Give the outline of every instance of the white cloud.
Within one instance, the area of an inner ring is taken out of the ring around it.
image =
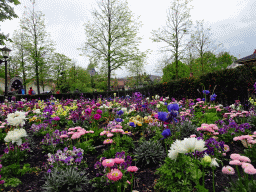
[[[256,6],[255,2],[247,0],[217,0],[213,1],[199,0],[194,0],[188,4],[189,9],[192,5],[193,7],[190,12],[191,18],[195,26],[195,21],[204,19],[205,23],[204,28],[211,27],[212,38],[217,40],[216,44],[223,43],[225,49],[238,58],[239,53],[243,57],[253,53],[255,42],[254,35],[256,31],[256,14],[255,10]],[[52,38],[56,43],[56,52],[64,54],[77,61],[78,65],[86,67],[89,62],[87,58],[79,56],[82,52],[76,49],[81,47],[85,38],[84,29],[83,25],[87,19],[91,19],[91,15],[90,11],[95,4],[95,0],[55,0],[53,1],[47,0],[36,1],[35,11],[42,11],[45,15],[45,19],[46,29],[50,34]],[[128,0],[128,4],[135,17],[140,16],[139,20],[143,25],[140,30],[138,35],[143,38],[139,47],[142,52],[148,49],[153,51],[148,57],[146,71],[152,74],[156,74],[155,65],[162,56],[157,50],[164,44],[154,43],[150,40],[152,30],[156,30],[166,25],[167,14],[166,11],[172,4],[170,0],[163,0],[159,1],[151,0]],[[12,36],[13,31],[19,27],[19,17],[18,19],[8,20],[1,23],[1,31]],[[22,5],[14,6],[16,14],[21,17],[24,11],[24,6],[32,8],[30,0],[20,0]],[[119,77],[128,75],[127,70],[118,70],[114,73]],[[189,37],[184,37],[185,41]]]

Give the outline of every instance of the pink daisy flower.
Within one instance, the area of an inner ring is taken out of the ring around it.
[[[248,163],[242,163],[242,168],[244,169],[248,167],[253,167],[254,168],[252,164]]]
[[[230,157],[232,160],[239,160],[240,156],[241,155],[237,154],[233,153],[235,154],[231,154]]]
[[[256,169],[252,167],[249,166],[245,168],[244,171],[246,173],[252,175],[256,174]]]
[[[105,166],[110,167],[114,166],[115,162],[113,159],[105,159],[104,161],[103,159],[102,165]]]
[[[111,139],[107,139],[105,140],[104,140],[103,144],[109,144],[113,143],[113,140]]]
[[[107,136],[108,137],[112,137],[114,135],[112,133],[108,133]]]
[[[100,136],[102,136],[107,132],[105,131],[104,131],[100,133]]]
[[[135,166],[129,166],[127,169],[128,172],[134,172],[138,171],[138,168]]]
[[[234,175],[235,173],[235,169],[234,171],[233,167],[229,166],[224,166],[222,169],[222,173],[225,174],[230,175]]]
[[[230,151],[230,147],[228,145],[224,144],[224,152],[226,153]]]
[[[241,165],[242,163],[238,160],[233,160],[228,163],[231,165]]]
[[[68,135],[61,135],[60,138],[68,138]]]
[[[120,158],[116,158],[114,159],[115,163],[120,164],[124,162],[124,159]]]
[[[117,181],[121,179],[123,175],[121,171],[117,169],[113,169],[112,171],[111,169],[111,172],[107,174],[108,179],[113,181]]]
[[[240,156],[239,160],[243,162],[251,162],[251,161],[248,157],[244,156]]]

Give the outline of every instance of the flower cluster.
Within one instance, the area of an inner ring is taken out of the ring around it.
[[[204,92],[202,93],[207,95],[211,92],[209,90],[205,90],[201,91]]]
[[[69,148],[65,147],[62,153],[62,150],[57,150],[56,154],[52,154],[48,153],[48,157],[47,161],[52,165],[56,162],[57,163],[61,163],[65,165],[70,165],[74,163],[77,165],[79,165],[81,162],[83,158],[83,154],[84,150],[79,148],[77,150],[75,146],[73,146],[73,150],[69,150],[67,149]]]
[[[45,130],[48,126],[48,124],[47,123],[44,123],[40,124],[36,125],[38,124],[32,124],[31,128],[29,129],[34,132],[38,132],[39,130],[43,128]]]
[[[67,131],[64,131],[66,130],[60,132],[59,130],[55,130],[51,135],[48,133],[45,135],[40,144],[46,145],[55,144],[63,143],[63,139],[60,137],[63,135],[67,135]]]
[[[205,141],[205,145],[207,148],[207,150],[205,152],[210,155],[215,156],[220,152],[218,151],[224,152],[224,144],[226,144],[222,141],[218,142],[219,141],[215,141],[217,140],[213,138],[210,138]]]
[[[213,135],[217,135],[220,133],[214,131],[220,129],[216,126],[218,125],[212,124],[207,124],[203,123],[202,125],[201,123],[201,127],[197,128],[197,131],[201,131],[208,132],[212,133]]]
[[[122,153],[117,152],[114,159],[106,159],[105,157],[101,158],[101,161],[103,162],[97,161],[94,166],[95,169],[98,169],[102,166],[100,165],[104,166],[104,172],[106,172],[106,168],[108,168],[109,171],[108,172],[106,175],[109,181],[110,180],[115,182],[123,178],[123,172],[120,170],[125,170],[128,172],[134,172],[138,171],[138,168],[135,166],[131,166],[132,160],[130,156],[127,156],[125,159],[125,152],[120,152]],[[97,173],[96,176],[102,176],[105,174]]]
[[[244,139],[247,143],[251,144],[255,144],[256,142],[256,140],[253,139],[256,137],[256,132],[254,132],[253,135],[244,135],[238,136],[233,138],[233,141],[240,141],[238,140],[243,141]]]
[[[4,139],[6,143],[7,142],[10,142],[11,140],[13,145],[16,142],[19,147],[22,143],[22,139],[20,138],[25,137],[27,137],[27,133],[26,133],[25,129],[14,129],[13,131],[9,131]]]
[[[83,128],[78,126],[78,127],[69,128],[68,131],[70,131],[66,134],[61,135],[60,138],[68,138],[68,135],[72,135],[71,139],[77,139],[81,137],[83,135],[89,133],[94,133],[94,131],[90,130],[91,131],[87,131]],[[73,131],[78,130],[75,132]]]
[[[217,95],[215,94],[214,94],[210,96],[210,100],[212,101],[216,100]]]
[[[15,113],[11,113],[7,115],[7,119],[6,120],[8,125],[11,125],[16,127],[19,126],[23,127],[23,126],[25,123],[26,116],[25,112],[17,111]]]
[[[179,153],[183,153],[183,154],[187,153],[191,153],[197,151],[202,152],[206,150],[208,148],[205,148],[205,141],[200,139],[199,141],[198,139],[193,137],[194,138],[186,138],[183,140],[177,140],[172,144],[168,154],[168,157],[174,160],[176,160],[177,157]]]
[[[256,170],[252,164],[250,164],[251,160],[248,157],[239,155],[240,154],[232,154],[230,155],[231,161],[228,163],[231,165],[241,166],[243,169],[244,173],[252,175],[256,174]],[[223,173],[226,174],[232,175],[236,173],[235,172],[233,168],[229,166],[225,166],[227,167],[223,167],[222,170]]]

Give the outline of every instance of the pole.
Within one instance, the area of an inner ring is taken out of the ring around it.
[[[7,97],[8,93],[7,80],[7,61],[5,57],[5,99]]]

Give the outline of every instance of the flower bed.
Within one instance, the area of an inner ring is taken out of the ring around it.
[[[173,98],[164,98],[157,95],[151,98],[143,98],[139,92],[134,93],[132,97],[121,98],[89,100],[83,98],[76,100],[69,99],[60,101],[53,98],[47,101],[28,101],[24,100],[10,103],[2,103],[0,107],[0,144],[0,173],[1,177],[0,186],[3,192],[13,189],[17,191],[128,191],[136,190],[143,191],[254,191],[256,184],[255,178],[256,172],[255,140],[256,134],[255,130],[256,120],[254,108],[254,101],[250,99],[253,108],[245,112],[237,99],[233,105],[225,107],[215,102],[217,95],[213,94],[209,96],[209,102],[207,103],[208,90],[204,90],[205,97],[196,99],[185,99],[177,101]]]

